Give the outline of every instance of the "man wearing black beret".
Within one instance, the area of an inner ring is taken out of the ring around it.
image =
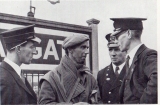
[[[22,28],[16,28],[0,33],[1,36],[4,43],[4,45],[7,51],[7,55],[6,56],[2,62],[0,66],[0,89],[1,97],[0,101],[2,105],[5,104],[37,104],[37,99],[36,95],[33,90],[26,78],[21,74],[21,69],[20,67],[22,63],[26,64],[30,64],[34,54],[36,54],[35,43],[36,42],[40,43],[38,42],[42,41],[37,37],[34,34],[34,25],[29,25],[31,26],[20,27]]]
[[[98,89],[97,83],[95,79],[90,72],[89,68],[85,66],[85,63],[86,57],[89,52],[89,39],[88,35],[73,35],[68,37],[64,40],[63,47],[66,53],[66,55],[62,57],[60,64],[53,70],[47,73],[40,81],[40,88],[38,103],[41,104],[55,104],[59,103],[74,104],[80,104],[91,103],[89,104],[97,103],[97,87]]]
[[[126,75],[124,79],[119,92],[120,96],[120,99],[121,103],[130,104],[134,104],[138,103],[145,104],[145,103],[149,104],[153,104],[157,103],[157,51],[147,48],[141,41],[141,36],[143,28],[143,26],[142,21],[147,19],[143,18],[112,18],[110,19],[114,21],[114,27],[115,29],[111,36],[114,38],[118,39],[118,43],[121,51],[127,51],[126,64]]]

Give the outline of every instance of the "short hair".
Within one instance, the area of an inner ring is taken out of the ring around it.
[[[142,30],[131,30],[131,32],[134,38],[139,39],[141,38]]]

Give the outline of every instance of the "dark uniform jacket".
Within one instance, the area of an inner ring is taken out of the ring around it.
[[[97,79],[100,93],[101,99],[102,102],[105,103],[111,103],[111,104],[115,103],[119,103],[119,94],[118,96],[120,86],[121,86],[122,81],[126,71],[125,72],[125,68],[124,66],[120,74],[119,73],[119,77],[117,78],[114,72],[112,65],[112,62],[111,64],[100,71],[98,73]]]
[[[157,103],[157,52],[154,50],[148,48],[144,45],[141,45],[139,49],[137,51],[133,59],[133,61],[130,67],[131,73],[130,77],[129,86],[130,88],[133,96],[137,98],[138,98],[138,103]],[[124,85],[126,81],[123,81],[123,82],[120,89],[120,99],[121,103],[126,103],[124,102],[123,101],[123,97],[125,85]],[[126,100],[131,102],[134,100]]]
[[[0,101],[2,105],[5,104],[37,104],[37,100],[36,95],[30,85],[28,81],[25,79],[24,78],[22,79],[20,77],[12,67],[7,63],[3,61],[0,66],[0,89],[1,97]],[[24,82],[21,80],[24,80],[25,81],[25,85]]]

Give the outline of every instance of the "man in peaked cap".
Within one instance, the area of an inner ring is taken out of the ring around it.
[[[33,90],[26,78],[22,75],[21,74],[21,69],[20,67],[22,63],[26,64],[30,64],[34,54],[36,54],[35,42],[41,43],[40,42],[41,40],[37,37],[34,34],[34,25],[29,25],[31,26],[20,27],[22,28],[16,28],[0,33],[0,34],[2,37],[3,42],[7,51],[7,54],[5,58],[2,62],[0,66],[0,84],[1,90],[0,88],[1,98],[1,104],[37,104],[37,99],[36,95]]]
[[[104,104],[116,104],[120,102],[119,99],[119,95],[117,94],[121,85],[123,79],[126,71],[124,66],[125,64],[125,60],[126,52],[121,52],[119,48],[119,46],[116,40],[110,37],[111,34],[107,34],[106,36],[107,42],[108,40],[108,45],[109,53],[111,60],[111,64],[106,67],[98,72],[98,74],[97,79],[100,93],[101,99]]]
[[[126,63],[126,75],[121,86],[120,91],[120,99],[121,103],[130,104],[141,103],[145,104],[146,103],[150,104],[157,103],[157,51],[147,48],[141,41],[141,35],[143,30],[143,26],[142,21],[147,19],[141,18],[112,18],[110,19],[114,21],[114,26],[115,30],[112,34],[112,37],[116,38],[118,41],[119,46],[121,51],[125,51],[127,52]]]
[[[49,72],[40,80],[40,88],[38,103],[41,104],[54,104],[58,103],[77,104],[91,103],[95,103],[97,102],[97,98],[96,96],[98,87],[95,79],[90,72],[89,68],[85,66],[85,61],[86,57],[89,52],[88,50],[89,46],[89,37],[86,35],[73,35],[69,37],[68,37],[64,40],[63,47],[66,53],[66,55],[62,57],[61,61],[57,68],[56,69]]]

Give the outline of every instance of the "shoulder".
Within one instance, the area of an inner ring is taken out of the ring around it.
[[[0,66],[0,78],[5,78],[6,79],[11,77],[11,74],[8,72],[9,71]]]
[[[1,85],[7,85],[8,86],[13,84],[14,79],[13,79],[11,74],[6,70],[0,66],[0,81]]]
[[[157,51],[146,47],[146,49],[140,54],[140,58],[141,58],[145,61],[147,61],[150,60],[148,61],[153,60],[157,60]]]
[[[157,51],[153,49],[151,49],[147,47],[146,47],[144,51],[141,53],[147,56],[150,55],[157,55]]]
[[[104,78],[104,75],[106,75],[106,72],[110,70],[111,66],[111,64],[107,66],[99,71],[97,75],[97,79],[98,81]]]
[[[87,74],[88,78],[89,77],[93,79],[95,79],[93,75],[90,71],[87,70],[87,71],[84,72]]]
[[[111,68],[111,64],[102,69],[98,72],[98,75],[102,75],[108,70]]]
[[[54,76],[54,71],[52,70],[50,71],[43,76],[40,80],[39,84],[40,82],[40,86],[43,82],[44,81],[50,82]]]

